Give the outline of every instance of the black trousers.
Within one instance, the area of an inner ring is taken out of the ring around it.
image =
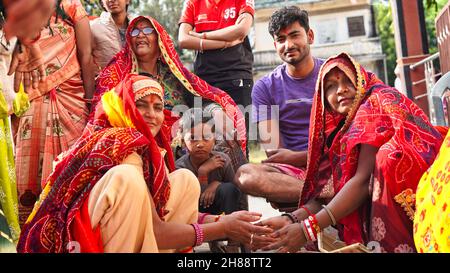
[[[210,83],[213,86],[223,90],[230,95],[230,96],[238,106],[242,106],[244,109],[248,106],[252,104],[251,94],[254,83],[252,79],[238,79],[232,80]],[[246,127],[247,139],[249,135],[249,124],[251,111],[243,113],[245,120]],[[247,147],[246,155],[248,159],[248,147]]]
[[[230,97],[234,100],[237,105],[241,105],[245,107],[252,104],[251,97],[251,93],[253,86],[253,79],[237,79],[233,80],[215,82],[211,83],[213,86],[223,90],[230,95]]]
[[[239,189],[231,182],[222,182],[219,186],[216,191],[215,196],[213,203],[210,207],[206,208],[199,206],[199,211],[204,213],[219,214],[225,211],[225,214],[229,214],[235,211],[239,211],[239,201],[241,193]]]

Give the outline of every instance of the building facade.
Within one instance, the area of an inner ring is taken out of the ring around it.
[[[274,47],[273,40],[268,31],[268,22],[270,17],[275,10],[285,6],[295,5],[308,11],[310,19],[310,26],[313,30],[315,34],[315,40],[311,48],[313,56],[325,59],[344,51],[350,54],[368,70],[377,74],[382,80],[387,81],[385,56],[382,51],[381,42],[380,38],[377,36],[375,28],[375,21],[372,4],[372,0],[281,0],[277,1],[273,0],[256,0],[255,5],[256,11],[253,37],[254,47],[254,55],[255,59],[254,63],[255,77],[257,79],[275,68],[281,61],[276,52]]]

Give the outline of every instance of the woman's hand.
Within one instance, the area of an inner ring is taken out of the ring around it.
[[[38,88],[39,81],[45,81],[45,69],[44,64],[45,62],[42,53],[38,44],[37,43],[33,43],[28,45],[18,44],[14,50],[9,70],[7,75],[12,75],[14,72],[14,90],[18,92],[20,83],[23,82],[26,93],[31,87]]]
[[[46,25],[51,15],[55,9],[55,0],[4,0],[3,3],[6,8],[8,16],[4,26],[5,36],[7,40],[14,36],[18,37],[19,40],[27,45],[27,41],[33,40],[40,32],[42,27]]]
[[[277,252],[284,253],[295,252],[299,251],[302,246],[306,244],[306,239],[300,224],[299,223],[295,223],[286,226],[279,230],[274,232],[270,237],[277,239],[277,241],[267,246],[262,248],[262,250],[277,250]]]
[[[274,230],[278,230],[290,224],[292,224],[291,220],[288,217],[284,216],[276,216],[261,221],[257,223],[256,224],[256,225],[261,226],[265,226],[270,228]]]
[[[251,223],[260,220],[261,214],[259,213],[244,211],[238,211],[228,215],[222,216],[219,221],[223,222],[226,236],[231,239],[250,246],[252,249],[256,246],[265,246],[276,241],[268,235],[272,233],[273,229],[266,227],[258,226]]]

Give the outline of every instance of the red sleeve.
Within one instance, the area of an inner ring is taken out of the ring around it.
[[[240,15],[244,13],[250,13],[253,17],[255,12],[254,7],[254,0],[241,0],[239,6],[239,15]]]
[[[183,7],[182,14],[181,12],[181,17],[178,23],[180,24],[183,23],[187,23],[194,27],[195,19],[194,10],[195,12],[195,5],[193,0],[185,0]]]

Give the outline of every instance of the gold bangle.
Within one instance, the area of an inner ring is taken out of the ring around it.
[[[329,216],[334,226],[335,224],[336,226],[336,220],[330,209],[325,205],[322,205],[322,206],[325,210]]]

